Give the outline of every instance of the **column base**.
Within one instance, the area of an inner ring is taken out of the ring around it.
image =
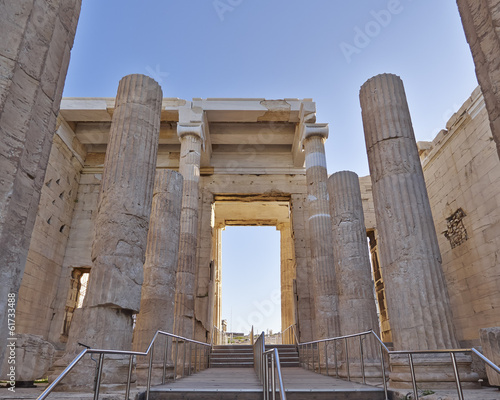
[[[413,362],[417,387],[420,389],[452,389],[456,388],[454,372],[450,354],[441,354],[413,355]],[[412,389],[412,381],[408,356],[406,355],[390,355],[390,365],[389,384],[391,388]],[[461,353],[456,354],[458,372],[463,389],[473,389],[480,388],[479,378],[478,374],[472,372],[472,356]]]
[[[77,343],[82,343],[95,348],[110,350],[115,349],[124,349],[130,346],[132,333],[132,321],[129,313],[106,307],[95,307],[91,308],[82,308],[75,310],[65,355],[57,360],[51,368],[52,372],[49,376],[49,382],[54,381],[84,348]],[[102,369],[100,390],[104,393],[125,389],[127,382],[130,356],[126,355],[115,355],[105,354]],[[70,391],[93,392],[94,384],[97,363],[92,360],[90,354],[86,354],[74,367],[69,374],[56,386],[55,391]],[[136,379],[133,367],[131,383],[135,383]],[[100,354],[93,354],[92,357],[98,362]]]
[[[69,392],[93,392],[96,373],[96,363],[86,355],[59,384],[55,387],[54,391]],[[129,366],[129,357],[124,358],[120,356],[105,355],[101,377],[100,393],[109,393],[119,391],[123,391],[126,389]],[[53,382],[63,371],[69,364],[64,357],[53,365],[53,373],[49,377],[49,382]],[[131,381],[131,389],[136,387],[136,383],[137,379],[133,370]],[[93,357],[98,360],[99,356]]]
[[[159,362],[157,363],[153,362],[152,368],[151,381],[151,385],[158,385],[162,384],[163,374],[163,362]],[[145,363],[138,363],[136,369],[137,383],[141,386],[145,386],[147,383],[149,364]],[[165,378],[165,382],[172,381],[174,377],[174,367],[172,363],[168,363],[165,370],[166,374]]]
[[[365,380],[367,384],[381,384],[383,377],[381,365],[379,361],[368,360],[364,362],[364,370]],[[349,375],[351,381],[359,382],[363,382],[363,377],[361,365],[360,361],[356,360],[349,363]],[[348,380],[347,368],[346,364],[344,362],[339,365],[339,376],[341,379]],[[329,375],[332,375],[331,371]],[[386,371],[386,377],[388,374]],[[332,372],[335,373],[335,370]]]

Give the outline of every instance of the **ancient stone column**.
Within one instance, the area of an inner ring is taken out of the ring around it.
[[[0,168],[0,282],[0,365],[3,358],[8,336],[8,299],[17,299],[26,261],[31,236],[35,221],[49,156],[72,46],[80,12],[81,0],[58,0],[49,2],[40,0],[2,2],[0,16]]]
[[[379,329],[370,262],[359,181],[357,174],[349,171],[342,171],[329,176],[328,187],[330,198],[330,208],[332,221],[334,258],[337,279],[340,334],[347,335],[372,330],[378,334]],[[370,366],[369,374],[373,376],[374,371],[378,371],[378,347],[372,337],[365,337],[363,353],[366,367]],[[360,377],[360,351],[359,338],[348,340],[351,368],[350,373]]]
[[[84,301],[83,308],[75,310],[67,344],[65,362],[81,349],[76,342],[83,343],[94,348],[130,350],[132,343],[132,314],[139,313],[143,278],[143,270],[153,192],[159,134],[162,93],[160,86],[152,79],[143,75],[129,75],[121,79],[118,89],[105,159],[100,196],[95,224],[95,236],[92,248],[92,258],[93,262],[88,289]],[[63,381],[65,388],[89,390],[88,382],[80,377],[93,374],[94,363],[88,361]],[[121,363],[105,362],[104,384],[111,385],[126,381],[128,358]]]
[[[305,160],[307,189],[308,193],[307,204],[309,211],[309,224],[311,255],[313,270],[313,279],[316,328],[314,339],[322,339],[336,336],[338,332],[337,290],[332,243],[332,229],[329,205],[329,198],[327,184],[328,179],[324,145],[324,141],[328,135],[328,124],[304,124],[303,146],[305,151]]]
[[[428,197],[402,81],[399,77],[391,74],[383,74],[370,79],[362,86],[360,96],[364,129],[373,189],[373,194],[379,238],[380,259],[382,267],[395,349],[426,349],[453,348],[457,346],[452,321],[452,316],[441,264],[441,258]]]
[[[169,170],[158,170],[156,174],[148,236],[146,255],[144,266],[144,282],[142,286],[140,312],[137,316],[133,339],[133,350],[145,352],[157,330],[173,333],[176,274],[178,257],[183,178],[180,173]],[[152,382],[160,384],[163,371],[163,348],[166,336],[158,342],[154,356]],[[137,364],[137,374],[139,379],[147,377],[148,360],[142,357]],[[171,350],[171,339],[169,339],[167,344]],[[171,366],[171,359],[167,359],[168,363]]]
[[[365,137],[372,182],[374,203],[379,237],[380,260],[384,281],[388,311],[395,350],[419,350],[453,348],[458,346],[452,321],[452,315],[441,263],[441,258],[434,224],[403,85],[401,78],[391,74],[383,74],[370,79],[361,87],[360,96]],[[452,376],[444,371],[451,369],[450,356],[444,355],[416,356],[416,374],[420,376],[421,385],[433,388],[439,382],[449,382],[450,387],[454,385]],[[394,387],[411,387],[408,365],[408,357],[391,357],[391,382]],[[471,360],[469,356],[459,356],[460,375],[463,381],[477,382],[477,375],[470,371]]]
[[[203,133],[201,124],[185,125],[178,124],[178,133],[181,143],[180,165],[179,170],[184,179],[181,217],[179,255],[176,281],[174,333],[190,339],[194,338],[194,304],[196,276],[196,258],[198,239],[198,217],[199,195],[200,162]]]
[[[295,323],[295,317],[293,293],[293,282],[296,277],[293,243],[291,228],[291,222],[278,224],[277,228],[280,232],[280,243],[281,269],[280,273],[281,287],[281,327],[282,331],[288,328]],[[282,344],[289,344],[293,343],[294,335],[293,329],[288,329],[282,337]]]
[[[500,11],[497,1],[489,0],[456,0],[461,17],[466,37],[470,47],[475,65],[477,78],[483,94],[489,117],[492,134],[497,146],[497,151],[500,158],[500,93],[498,90],[500,83],[500,33],[497,28],[500,24]]]
[[[300,342],[305,342],[315,340],[314,331],[314,294],[310,289],[312,285],[312,272],[309,241],[309,231],[307,201],[307,194],[291,194],[291,229],[293,232],[293,243],[295,263],[296,291],[296,300],[294,302],[294,319],[297,326],[297,334]]]

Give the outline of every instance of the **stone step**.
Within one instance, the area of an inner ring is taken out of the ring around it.
[[[150,400],[261,400],[263,396],[262,387],[259,382],[253,368],[223,370],[211,368],[199,373],[166,385],[151,387]],[[298,368],[285,369],[283,375],[285,383],[285,388],[288,400],[384,400],[383,390],[376,388],[320,375]],[[137,400],[144,400],[146,394],[142,393]]]
[[[273,348],[277,348],[280,359],[280,363],[281,367],[287,368],[294,367],[299,367],[300,365],[299,360],[299,356],[297,348],[295,345],[266,345],[266,351]]]
[[[216,345],[212,347],[215,349],[244,349],[253,351],[253,346],[249,345]]]
[[[228,349],[214,349],[213,351],[212,349],[212,354],[253,354],[253,352],[252,350],[248,350]]]
[[[226,362],[230,362],[234,363],[241,362],[247,362],[249,361],[253,363],[253,357],[230,357],[222,355],[218,356],[212,356],[210,360],[210,361],[212,365],[217,362],[219,363]]]
[[[254,362],[253,357],[253,347],[249,345],[218,345],[213,348],[210,358],[210,366],[216,368],[239,368],[252,367]],[[276,348],[279,354],[282,367],[299,367],[299,360],[297,348],[293,345],[267,345],[266,350]]]

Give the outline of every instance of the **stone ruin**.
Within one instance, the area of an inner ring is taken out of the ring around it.
[[[143,75],[128,75],[120,81],[116,98],[60,99],[80,8],[79,0],[60,1],[44,7],[40,2],[11,3],[0,17],[2,26],[10,26],[12,33],[0,46],[0,62],[4,73],[0,90],[0,142],[2,173],[0,189],[0,298],[16,295],[17,354],[35,354],[30,371],[22,371],[23,382],[42,377],[54,359],[53,372],[65,367],[80,349],[79,341],[92,347],[144,350],[158,329],[209,343],[216,327],[221,330],[221,230],[230,225],[275,226],[281,235],[281,312],[283,329],[295,323],[300,342],[374,329],[397,350],[420,350],[480,346],[494,359],[498,359],[500,260],[500,173],[496,83],[500,49],[497,32],[486,23],[477,26],[478,16],[488,12],[493,25],[500,16],[493,6],[478,8],[474,1],[457,0],[475,61],[480,85],[432,142],[416,143],[402,81],[393,74],[378,75],[364,83],[359,94],[371,176],[361,178],[346,170],[328,176],[324,144],[329,132],[327,124],[317,122],[315,104],[311,99],[165,99],[158,83]],[[440,372],[443,358],[424,358],[415,368],[427,371],[429,384],[454,381]],[[9,338],[8,301],[1,303],[0,358],[7,362]],[[119,386],[129,363],[117,358],[107,367],[104,385]],[[408,363],[394,356],[391,360],[391,382],[395,386],[408,384]],[[458,359],[462,378],[472,386],[479,376],[472,370],[470,356]],[[65,388],[85,388],[86,382],[68,378]],[[376,348],[367,348],[367,363],[377,358]],[[46,14],[43,27],[33,21],[40,12]],[[89,363],[79,366],[81,372],[94,367]],[[138,360],[137,374],[145,373]],[[37,58],[27,51],[37,47]],[[34,37],[44,38],[33,46]],[[349,353],[360,359],[354,348]]]

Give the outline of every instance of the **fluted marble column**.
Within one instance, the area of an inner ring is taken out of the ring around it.
[[[305,152],[305,160],[307,189],[308,193],[307,204],[309,211],[309,220],[308,218],[310,236],[311,258],[313,269],[313,279],[316,328],[314,339],[333,337],[338,334],[337,290],[332,243],[332,230],[327,183],[328,179],[324,143],[328,135],[328,124],[305,124],[304,128],[303,145]]]
[[[500,93],[498,89],[500,82],[500,34],[498,27],[500,24],[500,11],[497,0],[457,0],[457,2],[466,38],[469,44],[475,65],[476,75],[483,94],[489,117],[492,134],[493,138],[496,142],[497,152],[500,158]]]
[[[29,247],[47,167],[67,70],[81,7],[81,0],[57,0],[48,2],[43,0],[30,0],[18,1],[1,1],[0,25],[0,215],[0,366],[4,355],[9,335],[8,325],[10,300],[14,299],[16,304],[25,267]]]
[[[440,252],[426,188],[402,81],[397,75],[383,74],[370,79],[361,87],[360,96],[364,129],[373,189],[373,193],[379,239],[380,259],[383,273],[393,340],[395,349],[412,349],[419,350],[457,347],[448,295],[442,269]]]
[[[341,171],[330,176],[328,182],[333,235],[333,247],[338,289],[338,300],[340,335],[347,335],[370,330],[371,329],[378,333],[379,329],[370,262],[359,181],[357,174],[350,171]],[[364,357],[366,365],[371,367],[370,375],[373,375],[373,364],[378,357],[378,345],[369,337],[364,343]],[[350,339],[349,344],[349,353],[351,364],[351,373],[360,373],[360,347],[357,339]],[[352,370],[355,365],[356,371]]]
[[[183,178],[180,173],[169,170],[158,170],[156,174],[148,236],[146,255],[144,266],[144,282],[142,287],[140,312],[137,316],[133,342],[133,350],[145,352],[157,330],[173,333],[175,288],[178,257]],[[160,383],[163,370],[163,351],[158,347],[153,360],[153,383]],[[143,378],[147,377],[147,358],[138,359],[137,373],[139,377]]]
[[[119,84],[106,153],[100,196],[95,224],[95,235],[92,247],[92,266],[88,288],[82,308],[75,310],[70,331],[63,364],[82,348],[76,344],[80,342],[95,348],[129,350],[132,344],[132,314],[139,312],[144,263],[153,191],[159,135],[162,91],[157,82],[147,76],[135,74],[123,77]],[[71,389],[92,390],[83,376],[93,376],[94,363],[90,361],[77,366],[76,372],[64,380],[63,385]],[[105,362],[104,384],[112,385],[126,380],[128,360],[124,362]]]
[[[296,301],[294,298],[294,319],[297,324],[297,334],[300,342],[311,341],[315,339],[314,332],[314,293],[310,289],[312,285],[312,268],[310,259],[309,232],[307,201],[307,194],[291,194],[291,229],[293,232],[293,242],[295,265],[296,287]]]
[[[181,217],[179,255],[176,284],[174,330],[176,334],[190,339],[194,337],[194,304],[196,276],[196,256],[198,240],[198,218],[199,196],[200,161],[203,136],[203,128],[201,124],[179,124],[177,129],[181,144],[180,163],[179,170],[184,179]]]
[[[288,328],[295,323],[295,319],[293,293],[293,282],[296,276],[293,243],[290,223],[280,223],[276,228],[280,230],[281,256],[281,329],[284,330]],[[289,329],[282,338],[283,344],[293,343],[293,330]]]

